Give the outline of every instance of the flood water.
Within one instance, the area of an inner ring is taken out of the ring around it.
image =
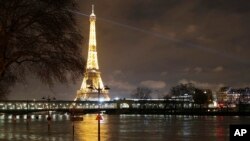
[[[101,141],[202,141],[229,141],[229,124],[250,124],[250,117],[228,116],[174,116],[152,115],[103,115],[104,119],[101,122]],[[50,129],[48,131],[48,124],[45,115],[40,115],[38,119],[33,116],[28,125],[25,117],[17,117],[15,121],[9,116],[0,115],[0,141],[97,141],[97,124],[96,115],[92,114],[83,115],[84,120],[74,122],[74,136],[73,133],[73,124],[70,120],[69,115],[54,115],[50,125]]]

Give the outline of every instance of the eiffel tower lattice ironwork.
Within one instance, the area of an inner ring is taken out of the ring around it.
[[[89,41],[88,54],[86,70],[85,69],[83,81],[81,86],[80,90],[77,91],[77,95],[75,100],[97,100],[99,99],[99,95],[104,100],[110,100],[109,94],[109,90],[105,89],[105,87],[103,83],[101,78],[101,74],[99,68],[97,56],[96,41],[96,34],[95,25],[96,17],[94,13],[94,7],[92,4],[92,12],[90,16],[90,26]]]

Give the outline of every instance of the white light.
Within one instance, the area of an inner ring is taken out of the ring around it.
[[[99,101],[99,102],[103,102],[104,100],[104,98],[100,98]]]
[[[213,103],[214,107],[218,107],[218,103],[215,101],[213,101]]]
[[[115,97],[115,100],[119,100],[119,97]]]

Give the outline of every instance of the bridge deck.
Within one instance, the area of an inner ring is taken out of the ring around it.
[[[28,100],[12,100],[0,101],[0,113],[24,114],[29,113],[40,112],[45,111],[49,111],[82,113],[91,113],[96,112],[100,109],[100,110],[107,111],[111,113],[142,113],[140,112],[156,113],[183,112],[207,111],[215,111],[219,108],[200,108],[200,105],[196,105],[191,101],[180,99],[169,99],[171,100],[157,99],[142,100],[134,99],[121,99],[123,100],[103,101],[102,102],[96,101],[71,101],[49,100],[42,100],[38,101]],[[226,109],[228,110],[235,111],[235,107],[234,109]]]

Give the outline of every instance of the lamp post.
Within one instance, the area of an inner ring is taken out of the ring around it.
[[[50,102],[51,100],[55,100],[54,96],[52,99],[48,96],[47,98],[44,97],[41,99],[46,100],[47,100],[48,105],[47,112],[48,117],[47,115],[48,127],[48,132],[50,130],[50,126],[51,120],[52,119],[49,112],[50,110]]]
[[[26,104],[26,109],[27,115],[26,113],[26,118],[27,122],[26,120],[27,125],[27,129],[28,129],[30,120],[31,120],[31,118],[29,114],[29,103],[27,99]]]
[[[100,88],[100,86],[97,87],[99,88],[96,88],[92,86],[89,86],[91,87],[87,87],[91,90],[97,90],[98,94],[98,114],[96,120],[97,118],[98,124],[98,141],[100,141],[100,122],[101,118],[100,111],[100,95],[102,90],[109,90],[110,88],[106,86],[103,87],[105,88]]]

